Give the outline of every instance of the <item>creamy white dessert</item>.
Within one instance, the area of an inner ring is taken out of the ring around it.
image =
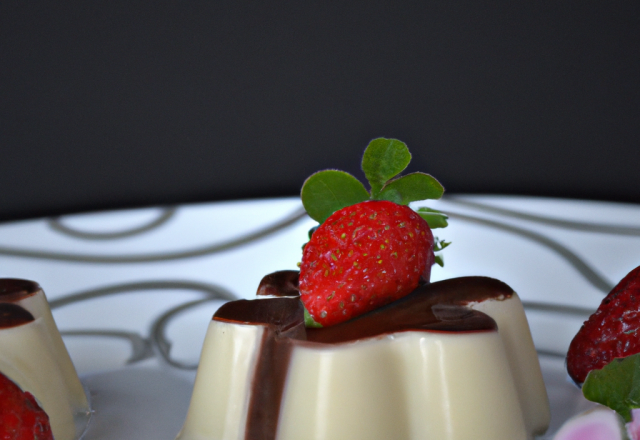
[[[43,291],[38,284],[30,281],[13,279],[0,279],[0,371],[18,385],[23,391],[27,391],[34,395],[39,404],[49,417],[52,431],[56,440],[73,440],[79,438],[87,423],[90,415],[89,405],[84,390],[55,323]]]
[[[547,430],[550,416],[546,390],[522,305],[516,294],[503,283],[489,278],[468,277],[425,285],[407,297],[348,322],[323,329],[304,329],[302,303],[296,298],[277,298],[230,302],[220,308],[210,324],[203,349],[188,415],[178,440],[298,440],[302,439],[325,440],[526,440]],[[262,284],[259,292],[287,295],[293,292],[291,274],[271,277],[268,290]]]

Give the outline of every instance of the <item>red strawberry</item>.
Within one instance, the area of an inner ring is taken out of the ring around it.
[[[583,325],[571,343],[567,356],[567,369],[572,379],[578,383],[583,383],[589,371],[602,368],[614,359],[629,356],[640,352],[640,266],[628,274],[605,298],[597,310]]]
[[[434,239],[428,224],[410,208],[387,201],[365,201],[339,210],[330,216],[314,233],[304,249],[300,273],[300,285],[301,299],[314,320],[325,327],[345,321],[405,296],[417,287],[421,277],[428,282],[434,257],[433,250]]]
[[[40,408],[32,394],[28,392],[23,392],[18,386],[0,372],[0,440],[53,440],[53,436],[51,430],[47,414]]]

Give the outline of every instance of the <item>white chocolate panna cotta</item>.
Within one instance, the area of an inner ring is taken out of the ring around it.
[[[17,279],[0,279],[0,371],[23,390],[31,393],[49,417],[52,432],[56,440],[73,440],[80,437],[89,420],[90,410],[86,395],[54,320],[44,293],[40,286],[35,282]]]
[[[297,271],[282,271],[266,276],[258,290],[259,295],[282,296],[278,298],[233,301],[222,306],[214,316],[207,332],[188,415],[177,440],[470,440],[529,440],[547,430],[550,417],[548,401],[539,364],[522,305],[517,295],[505,283],[486,277],[457,278],[425,285],[404,298],[352,320],[322,329],[305,329],[302,304],[296,296]]]

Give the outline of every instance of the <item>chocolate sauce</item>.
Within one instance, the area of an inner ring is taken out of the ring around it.
[[[248,410],[245,439],[252,440],[275,439],[282,397],[294,340],[305,339],[305,334],[303,305],[298,298],[266,299],[249,301],[242,300],[225,303],[214,315],[215,320],[227,322],[249,324],[259,324],[265,326],[252,385],[251,395]]]
[[[299,272],[292,270],[282,270],[266,275],[261,281],[257,291],[258,296],[300,297],[299,286]]]
[[[419,287],[408,296],[359,317],[334,326],[318,329],[304,329],[304,309],[299,298],[280,298],[236,301],[224,304],[212,318],[219,321],[265,326],[252,387],[248,413],[245,440],[272,440],[276,438],[278,417],[293,345],[309,343],[332,345],[407,331],[440,332],[456,333],[493,331],[497,329],[495,321],[486,314],[464,307],[470,303],[494,299],[501,300],[513,296],[513,290],[503,282],[488,277],[462,277],[424,285]],[[265,276],[258,289],[258,295],[287,296],[299,296],[297,289],[297,271],[281,271]]]
[[[19,305],[11,303],[0,303],[0,329],[5,329],[19,326],[34,321],[33,315],[28,311]]]
[[[307,329],[307,339],[311,341],[332,344],[348,342],[406,331],[463,332],[491,331],[497,329],[495,321],[484,313],[468,309],[465,305],[472,302],[511,296],[513,292],[506,284],[490,278],[480,277],[467,277],[447,280],[421,286],[409,295],[388,305],[353,319],[334,326],[318,329]]]
[[[0,302],[16,302],[24,298],[34,295],[42,289],[36,282],[20,279],[4,278],[0,278]]]
[[[275,298],[273,299],[266,298],[254,300],[239,300],[225,303],[218,309],[213,318],[215,320],[235,323],[248,324],[270,325],[277,329],[279,333],[287,332],[290,328],[294,327],[304,321],[303,307],[301,301],[297,298]]]

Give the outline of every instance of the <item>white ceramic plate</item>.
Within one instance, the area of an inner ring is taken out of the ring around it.
[[[179,431],[186,413],[200,350],[208,322],[223,300],[240,297],[251,298],[262,276],[275,270],[295,269],[309,228],[315,224],[304,215],[297,199],[271,199],[113,212],[0,224],[0,276],[37,280],[45,289],[58,324],[76,366],[91,396],[94,412],[85,440],[172,440]],[[444,252],[445,268],[434,268],[433,280],[468,275],[488,275],[509,283],[524,300],[553,408],[550,435],[568,417],[589,406],[566,377],[563,358],[572,336],[609,289],[640,262],[640,205],[520,197],[462,196],[423,204],[450,213],[450,227],[435,234],[454,243]]]

